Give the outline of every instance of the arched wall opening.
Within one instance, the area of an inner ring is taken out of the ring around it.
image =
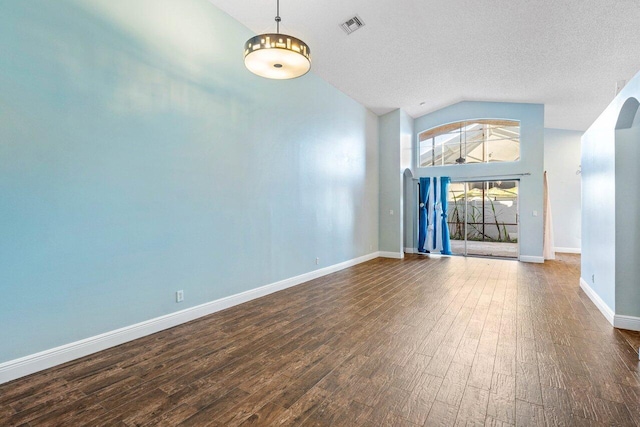
[[[640,250],[640,196],[640,102],[635,98],[629,98],[623,105],[620,111],[616,125],[615,136],[615,235],[615,283],[616,313],[622,315],[640,317]]]
[[[417,191],[416,187],[417,185],[412,170],[408,168],[404,170],[403,177],[404,180],[403,185],[403,215],[404,229],[403,238],[403,247],[405,252],[412,253],[416,247],[415,235],[417,235],[416,223],[417,219],[417,212],[416,197]]]

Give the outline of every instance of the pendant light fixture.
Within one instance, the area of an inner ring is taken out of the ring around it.
[[[299,77],[307,73],[311,67],[310,51],[309,46],[300,39],[280,33],[279,28],[281,20],[279,13],[279,0],[277,0],[277,13],[275,19],[277,26],[277,32],[258,35],[249,39],[244,45],[244,64],[253,73],[259,76],[271,79],[290,79]]]

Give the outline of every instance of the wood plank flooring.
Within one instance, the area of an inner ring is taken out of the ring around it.
[[[620,330],[620,332],[625,339],[637,353],[640,352],[640,332],[636,331],[622,330]]]
[[[640,367],[638,358],[620,333],[612,328],[578,286],[580,256],[560,254],[560,260],[539,265],[500,260],[455,257],[436,259],[412,255],[403,260],[377,259],[225,311],[214,315],[0,386],[0,426],[49,426],[72,425],[109,426],[287,426],[397,426],[526,425],[569,426],[640,425]]]

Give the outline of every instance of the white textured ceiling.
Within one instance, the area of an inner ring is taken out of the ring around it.
[[[400,108],[417,117],[463,100],[545,103],[545,127],[585,130],[614,98],[616,81],[629,79],[640,70],[640,0],[323,0],[281,0],[282,32],[301,38],[310,45],[313,60],[312,71],[377,114]],[[257,33],[274,32],[275,0],[209,0],[215,5]],[[349,36],[345,34],[338,24],[358,13],[366,25]]]

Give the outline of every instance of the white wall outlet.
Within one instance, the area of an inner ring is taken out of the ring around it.
[[[394,210],[390,210],[389,213],[390,215],[394,215]]]
[[[538,212],[539,211],[535,210],[532,212],[532,216],[536,217],[538,216]]]
[[[178,303],[183,301],[184,299],[184,292],[183,290],[180,290],[176,291],[176,302]]]
[[[319,265],[319,259],[320,258],[316,257],[315,262],[316,265]]]

